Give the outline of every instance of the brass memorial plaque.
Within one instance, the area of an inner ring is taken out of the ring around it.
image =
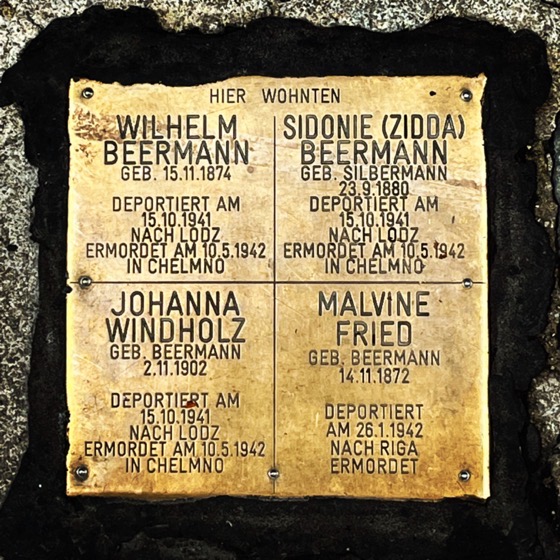
[[[80,79],[70,85],[70,177],[68,242],[67,392],[70,415],[67,490],[69,494],[161,498],[230,495],[290,497],[330,496],[436,500],[446,497],[489,497],[486,179],[481,114],[485,77],[412,77],[240,78],[194,87],[104,84]]]

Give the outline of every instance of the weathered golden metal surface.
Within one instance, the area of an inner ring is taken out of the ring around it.
[[[183,88],[148,85],[123,86],[81,80],[71,84],[69,128],[71,145],[68,242],[68,330],[67,387],[70,416],[67,490],[70,495],[115,495],[157,498],[222,495],[375,497],[389,499],[428,499],[489,495],[486,179],[481,114],[485,77],[420,77],[236,78],[224,82]]]

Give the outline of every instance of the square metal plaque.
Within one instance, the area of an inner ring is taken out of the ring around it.
[[[70,175],[68,241],[67,391],[70,414],[67,489],[69,495],[127,496],[149,499],[223,495],[288,497],[327,496],[438,500],[447,497],[489,497],[489,480],[486,178],[481,115],[485,77],[410,77],[240,78],[194,87],[105,84],[82,79],[70,86]]]

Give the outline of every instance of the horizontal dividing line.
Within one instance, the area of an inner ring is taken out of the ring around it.
[[[326,284],[359,285],[381,285],[394,284],[417,285],[462,285],[464,281],[384,281],[367,281],[369,280],[361,281],[358,280],[354,281],[278,281],[277,284],[290,284],[303,285],[308,284],[313,285],[317,284],[322,285]],[[485,282],[472,281],[473,284],[485,284]]]
[[[92,284],[115,284],[119,285],[128,284],[138,285],[153,284],[227,284],[273,284],[272,280],[268,281],[248,280],[249,281],[207,280],[191,280],[183,281],[179,280],[161,281],[150,280],[142,281],[113,281],[109,280],[105,281],[98,281],[92,280]],[[69,284],[79,284],[79,281],[73,281]]]
[[[303,280],[299,281],[277,281],[271,280],[267,281],[249,280],[214,280],[162,281],[146,280],[148,281],[92,281],[92,284],[131,285],[137,285],[156,284],[154,285],[201,284],[236,285],[272,285],[276,284],[285,285],[462,285],[464,281],[374,281],[364,280],[346,281],[342,280],[338,281],[323,281],[319,280],[307,281]],[[472,285],[485,285],[487,282],[476,281],[472,281]],[[70,284],[79,284],[79,281],[71,281]]]

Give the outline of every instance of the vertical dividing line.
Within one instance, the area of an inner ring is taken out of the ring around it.
[[[277,128],[276,117],[274,115],[273,120],[274,131],[273,129],[273,225],[273,467],[277,470],[277,370],[277,142],[276,133]],[[276,479],[273,480],[273,493],[276,493]]]

